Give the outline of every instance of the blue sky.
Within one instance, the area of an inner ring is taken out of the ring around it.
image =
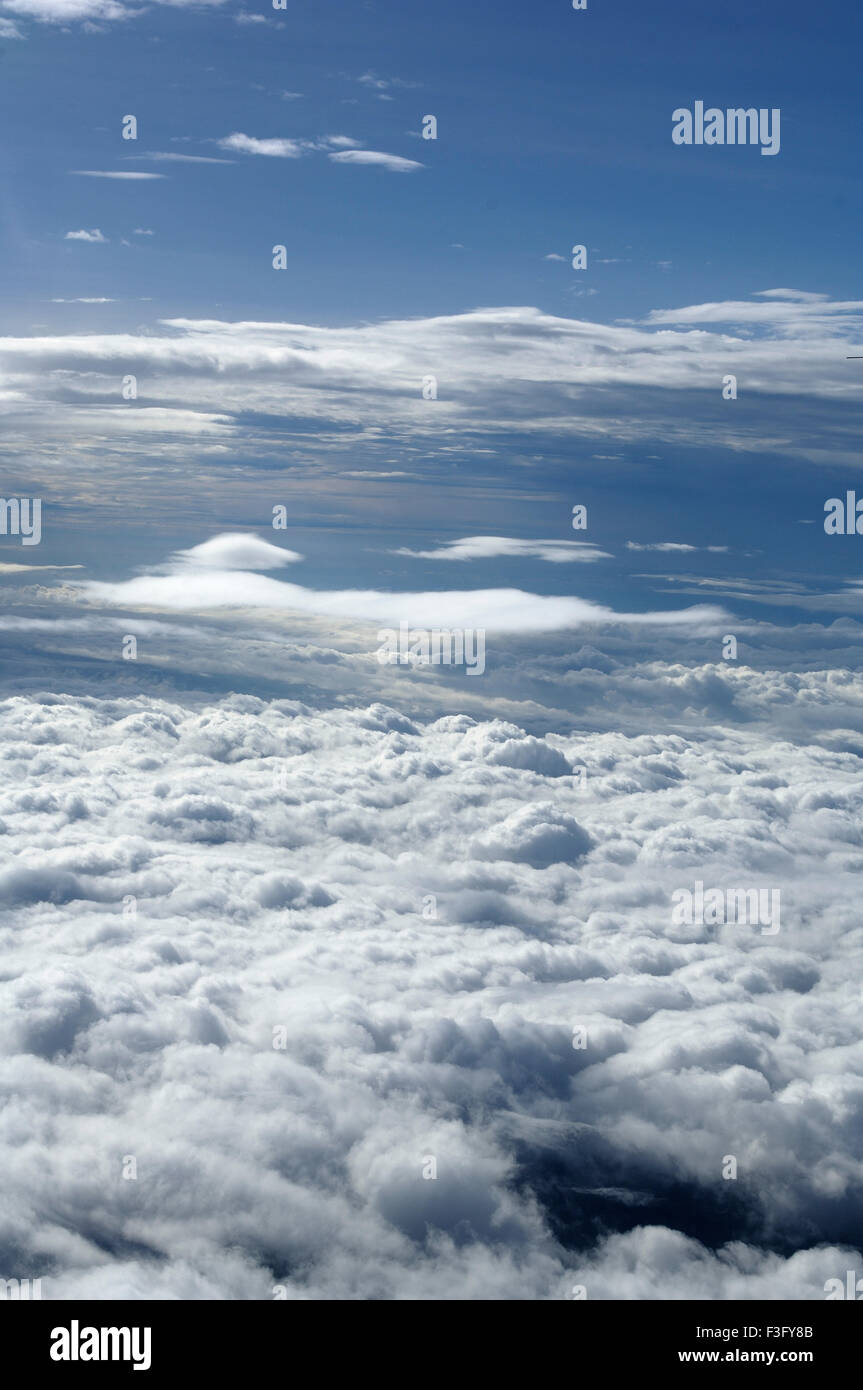
[[[481,3],[465,6],[331,3],[307,7],[290,0],[286,12],[260,6],[151,7],[138,17],[89,28],[18,22],[28,39],[3,43],[2,120],[16,139],[4,142],[5,246],[2,271],[8,323],[25,325],[43,294],[147,296],[155,312],[269,317],[282,312],[329,324],[388,315],[449,313],[485,304],[530,303],[559,314],[579,309],[569,265],[542,260],[583,240],[596,255],[580,289],[595,290],[590,315],[604,319],[643,312],[661,303],[737,298],[758,289],[787,284],[852,297],[859,280],[857,237],[862,212],[859,182],[847,176],[860,160],[860,123],[855,107],[862,19],[850,5],[733,4],[715,8],[595,2],[582,14],[563,4]],[[669,140],[671,109],[700,97],[724,105],[781,107],[781,156],[763,159],[755,149],[676,149]],[[427,165],[413,177],[389,178],[380,170],[335,167],[319,155],[294,160],[228,155],[213,143],[236,129],[258,137],[309,139],[336,133]],[[79,167],[161,172],[163,180],[125,185],[74,176]],[[232,165],[161,164],[129,158],[154,151],[236,159]],[[111,247],[58,244],[68,226],[100,226]],[[267,250],[277,240],[288,246],[290,271],[274,281]],[[127,305],[91,315],[88,323],[135,322],[141,311]],[[139,118],[138,142],[120,141],[120,118],[129,111]],[[421,116],[438,115],[440,140],[417,141]],[[155,237],[124,247],[135,225],[152,225]],[[68,329],[71,317],[54,307],[38,319]]]
[[[854,539],[824,539],[823,501],[853,485],[863,365],[844,360],[862,341],[858,252],[861,219],[856,64],[862,20],[846,5],[733,4],[716,10],[594,1],[584,13],[563,4],[382,4],[150,6],[133,15],[113,0],[6,0],[2,91],[4,207],[0,289],[9,348],[2,361],[18,386],[21,339],[45,341],[11,414],[5,489],[46,498],[42,563],[80,563],[79,538],[87,535],[87,567],[117,577],[234,526],[268,528],[272,504],[291,499],[290,545],[301,530],[309,583],[402,588],[512,584],[546,594],[572,592],[629,612],[690,602],[730,581],[720,598],[783,624],[813,606],[835,617],[856,611]],[[266,356],[249,328],[236,361],[218,347],[200,391],[192,361],[177,361],[175,377],[139,354],[189,333],[178,321],[302,325],[278,341],[316,359],[310,394],[276,366],[259,390],[245,389]],[[502,555],[455,566],[390,554],[474,534],[567,539],[572,503],[589,505],[591,543],[611,549],[610,561],[576,567]],[[781,152],[767,158],[755,147],[681,148],[671,142],[671,111],[696,101],[781,109]],[[426,323],[511,306],[542,316],[537,332],[518,321],[466,329],[467,359],[426,348]],[[585,322],[591,372],[575,341],[551,391],[536,356],[564,323]],[[408,322],[416,342],[389,377],[386,349],[351,336],[389,320]],[[127,415],[128,434],[117,440],[119,376],[141,376],[139,407],[183,416]],[[441,399],[421,416],[402,410],[426,370],[439,376]],[[334,159],[359,149],[419,163],[407,171]],[[724,371],[739,374],[739,400],[720,400]],[[637,369],[629,368],[629,326],[646,344]],[[223,379],[232,401],[223,422],[213,421]],[[789,585],[806,583],[806,604],[791,614]],[[588,246],[588,270],[572,270],[570,248]],[[424,115],[437,116],[438,140],[419,138]],[[124,115],[137,116],[138,140],[120,138]],[[288,270],[272,270],[273,245],[286,245]],[[634,551],[634,545],[693,545],[695,551]],[[145,173],[158,178],[110,179],[92,173]],[[335,359],[314,335],[330,329]],[[688,306],[732,306],[705,316]]]

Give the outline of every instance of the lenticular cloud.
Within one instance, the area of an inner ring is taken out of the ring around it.
[[[652,626],[683,626],[706,632],[717,628],[728,615],[718,606],[701,604],[680,610],[620,614],[609,607],[573,596],[542,595],[512,588],[412,592],[368,590],[318,590],[274,579],[257,571],[276,569],[303,559],[302,554],[264,541],[254,535],[222,533],[190,549],[179,551],[157,572],[118,582],[81,580],[74,586],[82,599],[108,607],[160,609],[164,612],[246,608],[398,624],[410,613],[412,621],[455,626],[463,623],[497,632],[545,632],[600,623]]]
[[[4,1269],[42,1277],[47,1298],[570,1298],[583,1285],[591,1298],[823,1298],[824,1283],[852,1268],[863,1227],[858,1111],[863,1090],[863,1035],[857,983],[863,951],[854,878],[860,867],[860,789],[854,754],[782,743],[753,729],[629,736],[529,734],[515,723],[450,715],[420,723],[386,703],[327,710],[236,695],[201,708],[151,698],[25,697],[3,702],[0,816],[3,977],[0,986],[4,1105],[0,1141],[5,1197],[0,1229]],[[773,938],[737,924],[672,926],[671,894],[696,880],[781,886],[783,930]]]

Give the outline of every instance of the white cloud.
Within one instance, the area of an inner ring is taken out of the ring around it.
[[[230,416],[214,412],[126,403],[117,405],[75,407],[74,417],[83,431],[96,433],[102,436],[122,436],[157,435],[161,434],[198,436],[208,434],[219,436],[232,435],[235,425]],[[68,418],[63,419],[66,413],[58,409],[57,426],[60,431],[68,427]]]
[[[714,630],[726,618],[722,608],[702,605],[678,611],[627,613],[577,598],[539,595],[515,589],[500,589],[386,593],[373,590],[314,590],[239,571],[223,572],[215,570],[198,575],[144,576],[116,583],[92,582],[81,585],[83,595],[97,603],[126,608],[144,607],[166,611],[203,611],[210,608],[258,608],[302,612],[395,626],[406,620],[416,627],[473,628],[506,632],[540,632],[608,623],[670,627],[685,624],[701,631]]]
[[[759,297],[812,303],[825,302],[829,301],[829,296],[821,293],[787,289],[772,289],[768,290],[755,292]]]
[[[393,88],[412,88],[420,85],[416,83],[397,78],[384,78],[371,71],[362,75],[357,79],[360,83],[379,92],[384,92]]]
[[[0,562],[0,573],[27,573],[31,571],[39,571],[63,569],[63,570],[80,569],[84,567],[78,564],[64,565],[32,565],[4,562]]]
[[[407,173],[425,167],[421,162],[377,151],[358,149],[329,154],[329,158],[335,162],[345,164],[379,166],[387,169],[392,172]]]
[[[115,0],[3,0],[3,8],[20,16],[44,23],[65,24],[79,21],[86,24],[125,20],[136,17],[142,12],[136,4],[122,4]],[[157,0],[157,2],[178,8],[193,8],[223,4],[226,0]]]
[[[431,550],[412,550],[403,546],[392,553],[428,559],[459,561],[505,557],[518,558],[537,558],[551,563],[588,562],[611,558],[611,554],[602,550],[590,543],[574,541],[544,540],[532,541],[509,537],[489,536],[471,536],[447,542],[444,546]]]
[[[235,132],[217,141],[220,147],[245,153],[282,158],[300,158],[308,147],[306,141],[282,138],[256,138],[239,132]]]
[[[133,11],[114,0],[3,0],[3,8],[20,16],[45,23],[65,24],[76,21],[113,21],[129,18]]]
[[[724,332],[627,324],[609,325],[545,314],[536,309],[504,307],[436,317],[331,326],[273,322],[171,319],[130,334],[86,333],[0,338],[0,365],[17,394],[5,402],[4,435],[12,449],[52,447],[44,440],[55,431],[83,449],[94,421],[92,396],[115,380],[118,363],[149,378],[149,400],[196,415],[222,417],[224,431],[241,428],[249,454],[272,450],[274,430],[290,430],[298,417],[316,420],[313,446],[318,456],[363,446],[375,472],[395,457],[410,459],[409,473],[432,471],[459,437],[474,454],[513,434],[585,445],[591,468],[601,468],[611,438],[619,446],[648,440],[697,449],[710,442],[739,454],[767,452],[824,463],[854,462],[854,421],[835,409],[837,400],[856,408],[859,385],[842,357],[863,335],[863,313],[829,308],[829,323],[809,327],[788,352],[789,324],[765,325],[757,336],[736,338]],[[794,427],[776,427],[776,412],[748,411],[743,417],[722,407],[718,387],[731,368],[757,397],[780,396],[794,415]],[[118,410],[108,428],[133,434],[157,417]],[[431,371],[439,377],[439,398],[431,403],[420,398],[423,379]],[[686,408],[686,392],[700,392],[694,413]],[[714,391],[715,407],[705,405],[704,388]],[[776,305],[755,303],[753,309],[770,313]],[[63,399],[53,391],[62,373]],[[52,402],[50,415],[43,409],[47,392]]]
[[[157,151],[125,157],[131,160],[149,160],[157,162],[173,162],[227,165],[233,164],[235,161],[212,157],[171,152],[161,152]]]
[[[192,548],[177,552],[175,557],[181,564],[208,569],[225,570],[267,570],[280,567],[304,559],[299,553],[261,540],[257,536],[240,533],[223,533]]]
[[[394,478],[415,478],[421,476],[402,470],[380,470],[359,469],[355,470],[341,470],[340,476],[344,477],[375,480]]]
[[[90,177],[120,180],[150,180],[166,178],[165,175],[147,172],[129,171],[105,171],[83,170],[72,170],[71,174]]]
[[[667,542],[659,543],[642,543],[627,541],[626,548],[635,551],[680,552],[694,552],[702,549],[712,553],[725,553],[729,550],[729,546],[715,546],[699,547],[691,544]]]
[[[698,549],[696,546],[684,543],[674,543],[670,542],[660,543],[639,543],[631,541],[626,542],[627,549],[639,551],[644,551],[648,550],[666,552],[692,552]]]
[[[356,148],[360,142],[350,137],[343,135],[324,136],[311,139],[300,139],[279,137],[259,138],[239,132],[234,132],[216,142],[221,148],[242,153],[268,157],[296,159],[315,152],[336,150],[347,151]],[[234,161],[213,159],[207,160],[192,156],[164,154],[138,157],[184,160],[192,162],[230,163]]]
[[[66,232],[64,240],[77,240],[92,243],[106,243],[108,240],[98,228],[89,231],[83,230]]]
[[[693,732],[527,734],[517,722],[457,715],[417,723],[391,702],[327,709],[240,694],[201,705],[136,695],[11,697],[0,711],[4,774],[0,805],[8,863],[0,873],[6,921],[0,1019],[7,1115],[27,1115],[25,1162],[16,1125],[0,1132],[10,1276],[42,1277],[46,1298],[271,1299],[277,1283],[294,1299],[566,1300],[577,1282],[595,1299],[823,1299],[825,1281],[859,1265],[861,1165],[854,1100],[863,1081],[858,918],[861,787],[856,756],[777,740],[774,732],[703,725]],[[672,930],[670,894],[699,876],[708,883],[767,882],[781,885],[783,931],[774,939],[740,928]],[[717,1229],[713,1249],[674,1222]],[[607,680],[605,704],[626,698],[620,672]],[[722,1181],[722,1159],[738,1156],[740,1184]],[[122,1157],[137,1157],[137,1181],[123,1181]],[[438,1163],[435,1182],[421,1176],[429,1155]]]
[[[473,628],[496,632],[544,632],[604,623],[668,627],[690,626],[700,631],[713,630],[727,618],[721,608],[703,605],[669,612],[622,613],[576,597],[538,595],[513,588],[418,592],[386,592],[371,590],[315,590],[265,577],[249,570],[249,559],[257,570],[284,561],[276,556],[302,557],[254,539],[232,534],[219,536],[176,557],[167,567],[169,573],[144,575],[122,582],[87,581],[76,585],[83,597],[105,606],[181,611],[252,608],[314,614],[397,627],[403,621],[422,628]]]
[[[644,321],[649,324],[687,324],[710,323],[743,324],[782,329],[786,332],[818,329],[837,332],[843,326],[841,320],[852,315],[859,318],[863,310],[863,301],[830,301],[827,296],[791,291],[755,292],[768,299],[766,303],[747,301],[726,301],[687,306],[678,309],[653,310]]]

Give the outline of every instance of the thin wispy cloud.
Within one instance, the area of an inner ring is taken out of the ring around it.
[[[796,353],[789,353],[784,328],[749,339],[703,330],[694,353],[690,331],[644,324],[604,324],[552,315],[530,308],[505,308],[455,315],[340,326],[172,318],[140,332],[122,334],[40,335],[0,338],[0,363],[13,362],[20,396],[7,409],[27,411],[45,389],[46,371],[64,371],[65,402],[52,408],[57,427],[76,432],[94,421],[86,384],[94,371],[113,381],[118,356],[146,375],[168,409],[181,402],[189,417],[224,420],[226,429],[243,413],[248,447],[253,447],[257,431],[247,412],[265,412],[273,421],[299,415],[325,423],[406,432],[442,447],[454,428],[480,430],[487,440],[516,428],[533,437],[582,438],[595,446],[608,441],[608,409],[613,401],[621,439],[663,439],[696,447],[703,443],[702,404],[693,422],[685,410],[656,411],[656,391],[671,392],[676,403],[713,385],[719,405],[711,424],[712,440],[738,452],[770,452],[776,444],[755,415],[741,416],[718,400],[722,375],[732,367],[753,391],[786,399],[806,393],[809,413],[825,422],[816,446],[807,436],[783,440],[783,453],[823,460],[853,452],[852,441],[833,431],[836,398],[856,399],[858,384],[842,357],[863,329],[863,315],[829,304],[829,327],[810,333]],[[132,431],[157,417],[126,408],[109,428]],[[431,365],[439,368],[439,399],[424,402],[420,390]],[[596,467],[615,462],[613,457],[596,459]],[[640,386],[652,394],[634,395]],[[81,397],[75,380],[81,372]]]
[[[535,558],[551,563],[583,563],[612,558],[610,553],[587,542],[550,540],[525,540],[516,538],[495,536],[472,536],[451,541],[438,548],[427,550],[413,550],[404,546],[391,553],[427,559],[460,562],[501,558]]]
[[[680,552],[692,552],[702,549],[714,553],[723,553],[728,551],[729,546],[713,546],[701,547],[686,543],[667,542],[651,543],[640,543],[632,541],[626,541],[626,548],[635,551]]]
[[[417,161],[379,151],[360,149],[354,149],[329,154],[330,160],[337,163],[364,166],[378,166],[397,173],[409,173],[426,166]]]
[[[140,181],[162,179],[167,176],[157,173],[138,171],[110,171],[88,170],[73,170],[69,173],[81,176],[114,180]]]
[[[89,24],[132,20],[142,13],[135,0],[128,4],[120,3],[116,0],[3,0],[4,8],[14,14],[41,23],[56,25],[66,25],[72,23],[81,23],[86,29]],[[166,4],[173,8],[188,8],[194,10],[200,6],[217,7],[228,0],[156,0],[156,4]]]
[[[13,573],[24,574],[33,571],[75,570],[84,568],[82,564],[56,565],[30,565],[4,561],[0,563],[0,573]]]
[[[816,303],[829,301],[829,295],[821,292],[815,292],[796,290],[784,288],[778,288],[755,292],[756,296],[770,299],[789,300],[798,301],[802,303]]]
[[[209,156],[193,155],[174,152],[162,152],[158,151],[126,156],[125,158],[131,160],[148,160],[156,162],[169,162],[203,164],[233,164],[235,161]]]
[[[311,139],[295,139],[279,137],[261,138],[250,136],[240,132],[235,132],[215,142],[221,147],[247,154],[269,157],[297,159],[313,152],[355,148],[360,142],[345,135],[324,136]]]
[[[22,17],[42,23],[59,25],[74,22],[107,21],[125,20],[131,17],[132,10],[114,0],[3,0],[5,9]]]
[[[383,77],[369,70],[356,80],[361,84],[378,92],[385,92],[391,89],[407,89],[419,87],[419,83],[393,77]]]
[[[846,315],[863,315],[863,300],[833,301],[826,295],[795,290],[768,290],[754,293],[768,302],[759,303],[739,300],[697,304],[676,309],[653,310],[643,322],[650,324],[701,324],[706,323],[743,324],[798,331],[805,327],[810,331],[815,324],[827,328],[835,321],[838,328]]]

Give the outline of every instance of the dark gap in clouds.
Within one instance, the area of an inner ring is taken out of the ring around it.
[[[57,1260],[38,1250],[11,1237],[0,1240],[0,1279],[46,1279],[56,1272],[58,1265]]]
[[[261,1246],[249,1251],[257,1263],[267,1270],[275,1283],[285,1283],[292,1279],[301,1280],[304,1274],[308,1275],[309,1271],[308,1265],[304,1270],[302,1262],[288,1256],[285,1251],[274,1247]]]
[[[739,1183],[719,1179],[712,1189],[687,1180],[676,1180],[631,1160],[624,1160],[607,1146],[586,1155],[581,1144],[572,1156],[533,1149],[526,1143],[516,1144],[519,1170],[514,1186],[521,1196],[531,1193],[541,1205],[554,1236],[566,1250],[582,1252],[592,1248],[607,1235],[625,1233],[641,1226],[659,1225],[676,1230],[715,1251],[731,1241],[740,1241],[786,1255],[811,1243],[775,1235],[767,1241],[764,1215],[755,1197],[741,1195]]]
[[[513,1187],[521,1194],[532,1193],[542,1207],[555,1238],[568,1250],[585,1251],[610,1234],[623,1234],[641,1226],[657,1225],[673,1229],[715,1251],[735,1240],[785,1258],[819,1244],[832,1243],[863,1247],[863,1191],[839,1200],[806,1191],[805,1201],[789,1192],[776,1206],[771,1191],[762,1193],[742,1180],[722,1180],[718,1170],[714,1186],[664,1173],[634,1157],[622,1156],[597,1136],[579,1134],[573,1154],[554,1153],[519,1140],[514,1146],[520,1168]]]
[[[843,1197],[830,1197],[807,1189],[805,1203],[798,1201],[792,1210],[782,1214],[789,1224],[789,1231],[793,1233],[793,1250],[823,1243],[832,1243],[851,1246],[863,1252],[863,1187],[858,1183]],[[777,1239],[776,1228],[771,1224],[767,1248],[785,1249],[774,1243]],[[773,1221],[778,1225],[778,1217],[774,1216]]]
[[[76,1223],[62,1222],[57,1224],[65,1225],[70,1232],[81,1236],[107,1255],[117,1259],[137,1260],[163,1266],[166,1262],[163,1252],[151,1245],[123,1236],[115,1229],[107,1230],[102,1226],[97,1226],[90,1220],[79,1216]]]

